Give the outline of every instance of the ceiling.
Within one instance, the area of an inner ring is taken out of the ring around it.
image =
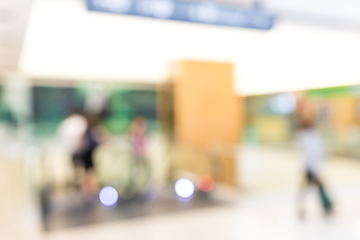
[[[243,96],[347,85],[360,84],[360,73],[357,66],[360,61],[360,35],[356,31],[333,29],[279,20],[271,30],[265,31],[242,28],[232,28],[154,19],[124,15],[119,15],[87,11],[83,0],[39,0],[33,9],[19,67],[20,71],[26,76],[34,79],[70,81],[74,80],[115,81],[158,84],[169,78],[169,64],[180,59],[187,59],[203,61],[229,62],[234,64],[234,91]]]
[[[29,17],[32,5],[37,0],[1,0],[0,3],[0,73],[12,73],[17,72],[23,42]],[[214,0],[217,1],[221,1],[224,3],[232,5],[241,5],[250,6],[253,2],[253,0]]]
[[[15,72],[17,68],[17,64],[20,56],[21,48],[24,35],[32,1],[33,0],[1,0],[0,3],[0,72]]]
[[[324,0],[238,0],[213,0],[213,1],[231,5],[252,6],[257,4],[272,12],[279,18],[304,22],[308,22],[312,24],[316,22],[321,24],[326,23],[332,26],[339,26],[342,28],[350,26],[355,27],[357,32],[360,25],[360,1],[356,0],[334,0],[330,1]],[[22,47],[31,7],[36,0],[0,0],[0,73],[17,72]]]

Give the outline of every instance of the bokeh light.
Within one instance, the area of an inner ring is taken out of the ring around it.
[[[269,102],[270,108],[274,113],[283,114],[285,115],[293,113],[296,109],[296,98],[295,94],[291,93],[282,93],[271,97]]]
[[[180,179],[175,183],[175,191],[178,196],[184,198],[188,198],[192,196],[194,192],[194,187],[193,183],[189,180],[184,178]]]
[[[198,187],[201,191],[205,192],[209,192],[210,191],[214,188],[215,182],[213,178],[209,175],[203,175],[199,178],[198,183]]]
[[[99,194],[99,198],[102,204],[106,206],[112,206],[116,204],[119,196],[117,191],[113,187],[107,186],[102,189]]]

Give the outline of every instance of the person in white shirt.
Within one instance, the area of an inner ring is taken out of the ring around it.
[[[94,165],[93,158],[94,152],[97,147],[99,143],[96,138],[93,124],[91,123],[90,118],[79,113],[73,113],[65,119],[60,125],[58,129],[58,133],[63,144],[68,151],[68,152],[72,157],[75,166],[80,165],[86,169],[83,175],[81,180],[81,184],[83,192],[88,199],[93,200],[97,195],[98,188],[97,185],[97,181],[94,170]]]
[[[298,134],[298,139],[299,147],[302,153],[305,167],[305,190],[303,186],[300,196],[300,200],[299,213],[301,217],[305,215],[305,210],[303,206],[303,201],[306,190],[311,186],[315,186],[318,188],[319,194],[321,201],[325,214],[331,214],[333,209],[333,204],[325,190],[322,182],[319,177],[319,173],[325,158],[323,142],[320,134],[314,127],[314,121],[309,118],[304,118],[300,120],[300,128]]]
[[[58,130],[58,134],[60,138],[62,144],[71,155],[75,155],[83,150],[84,146],[84,136],[86,131],[88,127],[88,123],[85,117],[82,115],[78,113],[72,113],[59,125]]]

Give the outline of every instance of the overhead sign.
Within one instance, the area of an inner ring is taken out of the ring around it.
[[[337,27],[340,24],[360,24],[360,4],[359,0],[291,0],[265,0],[261,2],[263,7],[281,17],[282,19],[291,17],[292,18],[306,19],[308,21],[326,23],[332,24],[336,23]]]
[[[112,13],[163,19],[182,21],[199,23],[224,26],[268,30],[272,28],[274,20],[273,16],[257,9],[250,10],[248,9],[243,9],[221,5],[209,2],[192,2],[168,0],[86,0],[88,10]]]

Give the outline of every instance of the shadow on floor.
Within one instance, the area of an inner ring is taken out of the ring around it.
[[[214,199],[210,194],[199,192],[195,192],[193,198],[188,201],[182,201],[176,197],[175,191],[166,191],[161,193],[159,197],[153,201],[147,201],[142,197],[137,197],[131,200],[120,200],[116,206],[110,209],[105,207],[97,200],[90,204],[86,202],[80,193],[67,194],[60,197],[47,198],[42,196],[43,216],[43,221],[44,231],[51,231],[55,230],[107,222],[142,217],[159,214],[183,211],[226,204],[226,202]]]

